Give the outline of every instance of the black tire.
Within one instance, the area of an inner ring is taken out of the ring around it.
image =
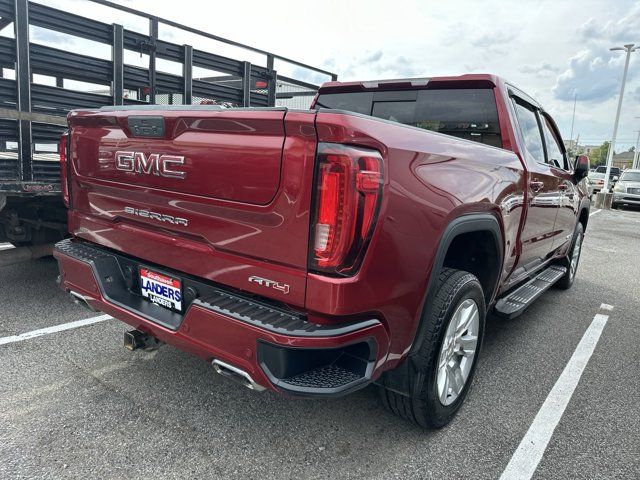
[[[395,414],[424,428],[440,428],[449,423],[460,408],[470,388],[476,368],[483,339],[486,310],[483,291],[480,283],[476,277],[468,272],[445,268],[439,276],[437,289],[428,318],[422,318],[426,331],[418,351],[410,360],[404,371],[409,376],[407,384],[412,386],[412,392],[409,397],[380,386],[380,396],[385,407]],[[437,388],[438,359],[446,330],[457,308],[467,299],[473,300],[477,305],[479,314],[479,324],[475,354],[466,382],[455,401],[449,405],[444,405],[439,398]]]
[[[582,244],[584,237],[584,229],[582,223],[578,222],[574,230],[574,232],[567,255],[560,263],[567,268],[567,271],[563,277],[555,283],[555,287],[563,290],[567,290],[573,285],[576,275],[582,249]],[[575,271],[572,272],[572,268],[571,268],[576,242],[579,238],[580,242],[580,247],[578,251],[578,257],[575,266]]]
[[[613,203],[612,201],[611,208],[614,209],[618,209],[619,207],[620,206],[616,203]]]

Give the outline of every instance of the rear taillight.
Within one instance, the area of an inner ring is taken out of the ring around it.
[[[66,207],[70,207],[69,170],[69,158],[68,139],[69,133],[67,130],[60,138],[59,146],[60,166],[60,175],[62,199]]]
[[[373,232],[381,200],[383,185],[383,164],[381,154],[374,150],[335,144],[322,144],[318,146],[315,201],[315,213],[312,226],[312,239],[310,261],[312,270],[341,275],[350,275],[356,271],[364,255],[365,250]]]

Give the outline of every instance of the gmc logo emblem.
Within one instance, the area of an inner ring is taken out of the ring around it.
[[[147,156],[143,152],[123,151],[117,151],[115,155],[116,161],[116,169],[122,171],[153,175],[169,178],[184,179],[186,176],[186,172],[176,169],[177,166],[184,165],[186,159],[182,156],[164,155],[154,153]]]

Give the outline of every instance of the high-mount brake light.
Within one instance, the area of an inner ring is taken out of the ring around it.
[[[70,206],[69,169],[69,153],[68,142],[69,132],[65,131],[60,138],[59,145],[60,172],[61,192],[64,205],[68,208]]]
[[[383,162],[380,153],[374,150],[337,144],[320,143],[318,148],[315,201],[315,213],[312,232],[312,251],[310,261],[311,269],[322,272],[347,276],[354,273],[358,268],[372,234],[380,204],[383,186]]]

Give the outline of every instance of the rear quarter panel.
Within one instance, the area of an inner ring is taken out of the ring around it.
[[[368,311],[382,319],[391,333],[390,367],[407,352],[414,338],[435,254],[446,226],[455,218],[470,213],[488,213],[496,218],[501,226],[505,248],[501,280],[510,274],[517,256],[517,235],[523,211],[524,172],[521,162],[513,152],[370,117],[320,110],[316,122],[319,141],[359,145],[380,150],[385,161],[385,178],[384,195],[377,228],[359,273],[355,277],[329,280],[313,274],[309,275],[306,306],[310,309],[336,315],[347,315]]]

